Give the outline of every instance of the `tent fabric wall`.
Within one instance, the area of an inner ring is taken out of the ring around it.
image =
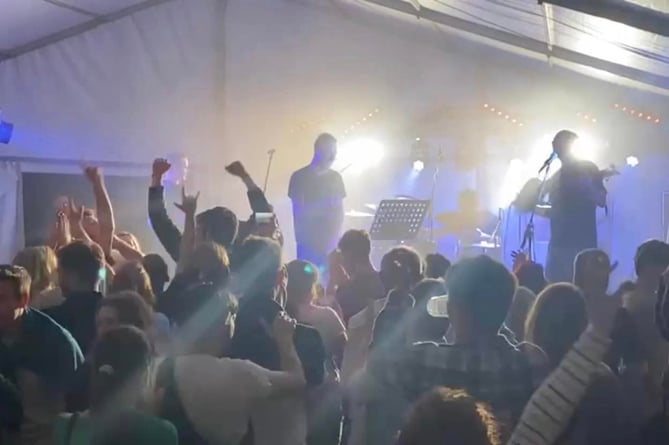
[[[0,219],[0,264],[5,264],[10,263],[18,249],[23,245],[22,191],[21,180],[21,167],[18,163],[12,162],[0,162],[0,215],[3,215]]]
[[[224,79],[223,26],[226,0],[176,0],[137,13],[0,64],[0,105],[4,110],[4,119],[16,124],[13,142],[1,154],[8,155],[76,159],[149,161],[155,155],[196,147],[203,151],[215,149],[219,135]]]

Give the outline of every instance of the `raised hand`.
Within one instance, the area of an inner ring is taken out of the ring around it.
[[[87,166],[82,166],[84,174],[88,179],[92,183],[97,183],[101,181],[102,177],[102,171],[99,167],[95,166]]]
[[[197,202],[201,193],[199,192],[195,195],[187,195],[186,192],[185,187],[182,187],[182,199],[181,203],[174,203],[175,206],[183,212],[188,215],[194,215],[197,209]]]
[[[243,165],[240,161],[236,161],[226,167],[225,168],[228,173],[234,176],[241,178],[247,177],[248,175]]]
[[[288,316],[288,313],[283,312],[278,313],[273,321],[272,328],[272,336],[278,345],[285,345],[292,344],[294,331],[296,326],[296,320]]]
[[[167,159],[162,158],[158,158],[154,160],[152,167],[152,177],[156,178],[161,177],[171,168],[171,165]]]
[[[529,262],[528,256],[523,252],[519,250],[517,251],[513,251],[511,252],[511,256],[513,260],[513,271],[515,272],[519,270],[522,266],[528,262]]]
[[[76,204],[73,198],[69,196],[67,204],[64,208],[65,208],[65,213],[70,224],[78,226],[82,223],[83,215],[83,206],[79,207]]]
[[[55,226],[54,241],[56,246],[64,246],[70,243],[71,239],[72,240],[70,223],[67,216],[62,210],[57,213]]]

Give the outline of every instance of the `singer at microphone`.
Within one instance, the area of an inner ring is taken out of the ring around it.
[[[342,230],[344,218],[343,199],[347,196],[341,174],[332,169],[337,153],[337,142],[333,135],[325,133],[317,137],[314,146],[314,153],[310,164],[294,172],[291,177],[289,186],[288,195],[292,202],[296,244],[298,259],[309,261],[321,269],[325,268],[329,254],[336,248]]]
[[[563,130],[557,133],[553,141],[553,152],[540,171],[547,169],[555,156],[561,161],[561,168],[548,182],[544,192],[548,194],[551,206],[550,217],[551,232],[546,263],[546,274],[549,282],[571,282],[573,278],[573,266],[575,257],[583,250],[597,247],[597,235],[596,212],[598,207],[602,208],[606,206],[606,198],[607,192],[604,186],[603,177],[598,167],[592,162],[577,159],[574,155],[572,148],[578,137],[576,133],[567,130]]]

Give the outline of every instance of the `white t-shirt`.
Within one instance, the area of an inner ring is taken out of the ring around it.
[[[315,305],[310,305],[299,308],[298,322],[313,326],[320,334],[328,355],[332,355],[336,339],[347,331],[340,318],[332,308]]]
[[[252,422],[254,430],[254,445],[305,445],[307,433],[306,399],[304,394],[294,396],[271,399],[257,406],[252,415]]]
[[[178,357],[175,362],[175,380],[179,398],[189,420],[198,433],[211,444],[238,444],[246,433],[251,413],[259,407],[269,403],[268,398],[271,392],[271,384],[268,375],[269,371],[249,361],[215,357],[206,355],[189,355]]]

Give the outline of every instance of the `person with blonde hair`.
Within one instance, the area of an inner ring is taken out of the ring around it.
[[[15,265],[20,266],[27,270],[32,280],[30,292],[31,296],[31,306],[40,309],[58,305],[64,301],[61,293],[57,286],[57,270],[58,266],[56,254],[49,246],[36,246],[23,249],[17,253],[12,262]]]

